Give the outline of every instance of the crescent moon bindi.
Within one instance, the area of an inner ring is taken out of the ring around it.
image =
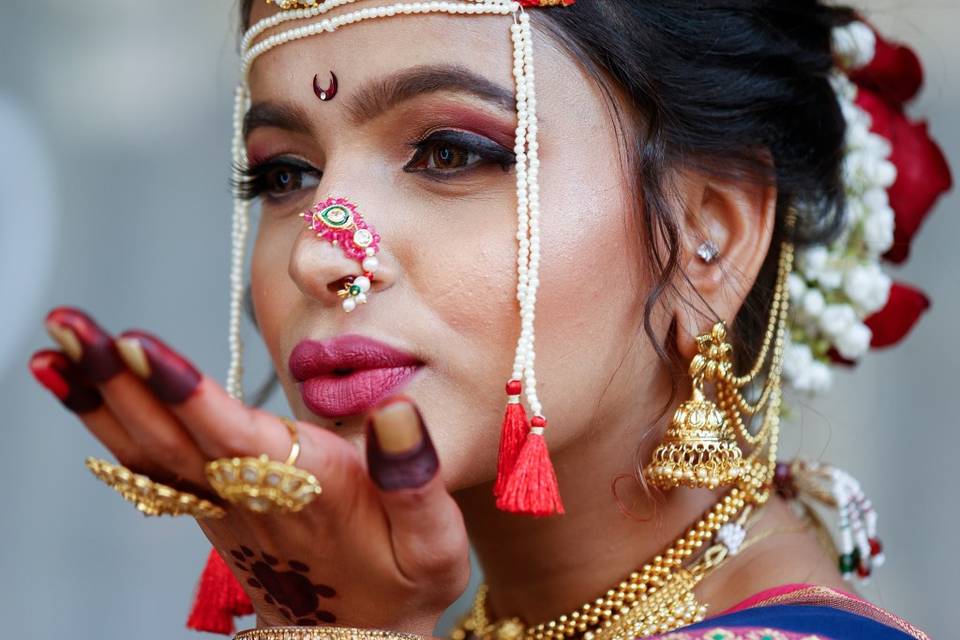
[[[330,75],[330,84],[325,88],[320,87],[319,74],[314,75],[313,86],[314,92],[321,101],[329,101],[337,94],[338,83],[336,75],[331,70]]]

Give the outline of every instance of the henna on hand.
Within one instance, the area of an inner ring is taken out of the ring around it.
[[[264,592],[264,601],[277,607],[281,614],[290,621],[302,626],[314,626],[320,623],[334,623],[337,617],[328,610],[321,608],[320,598],[332,598],[337,594],[334,588],[323,583],[314,584],[309,576],[310,568],[305,563],[295,560],[288,561],[286,570],[279,569],[281,563],[279,559],[265,552],[260,552],[259,556],[251,549],[243,546],[230,552],[236,567],[250,575],[245,581],[249,586]]]

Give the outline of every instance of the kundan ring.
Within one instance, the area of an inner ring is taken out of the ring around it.
[[[265,453],[255,457],[244,457],[222,458],[208,462],[205,467],[207,479],[218,495],[229,502],[241,505],[257,513],[276,511],[283,513],[300,511],[322,491],[315,475],[294,466],[301,451],[296,422],[283,416],[279,416],[289,430],[292,440],[290,452],[284,462],[270,460]]]
[[[353,311],[357,305],[366,303],[368,293],[372,285],[374,273],[379,266],[377,255],[379,248],[380,236],[373,227],[366,222],[353,203],[342,197],[332,197],[316,204],[310,209],[299,214],[307,223],[308,228],[316,232],[317,237],[327,240],[334,246],[339,246],[349,258],[359,261],[363,271],[362,275],[348,277],[338,294],[342,299],[342,307],[347,312]]]
[[[88,457],[85,461],[87,468],[99,479],[116,491],[126,500],[134,504],[139,511],[145,515],[152,516],[169,515],[173,516],[188,515],[198,518],[222,518],[226,512],[220,507],[193,494],[177,490],[167,485],[156,482],[144,475],[135,473],[128,468],[98,458]]]

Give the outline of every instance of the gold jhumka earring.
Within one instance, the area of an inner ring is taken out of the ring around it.
[[[742,475],[756,475],[759,455],[766,448],[770,454],[766,466],[774,466],[781,391],[781,376],[788,306],[786,283],[793,261],[793,246],[785,242],[781,251],[776,284],[763,343],[755,363],[749,372],[738,376],[734,371],[733,347],[729,342],[724,321],[716,322],[709,333],[696,337],[698,352],[691,361],[689,371],[692,382],[692,397],[677,409],[660,445],[655,449],[647,473],[652,484],[664,490],[680,486],[711,489],[735,484]],[[753,387],[769,359],[767,376],[756,400],[748,401],[745,391]],[[762,425],[752,434],[747,425],[750,418],[764,411]],[[707,398],[704,386],[713,383],[716,393],[716,403]],[[745,458],[737,437],[754,450]],[[795,214],[791,212],[786,223],[791,228]]]

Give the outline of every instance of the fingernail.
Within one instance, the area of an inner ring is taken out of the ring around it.
[[[117,349],[130,370],[143,380],[159,399],[167,404],[176,405],[185,401],[197,388],[201,380],[202,376],[192,364],[170,348],[158,338],[144,331],[132,330],[121,333],[116,340]]]
[[[90,384],[99,384],[108,380],[125,368],[110,335],[105,331],[90,317],[78,309],[69,307],[59,307],[52,310],[47,316],[45,323],[47,331],[74,363]]]
[[[383,403],[376,409],[367,424],[366,438],[368,467],[373,480],[381,489],[388,490],[408,489],[423,486],[436,474],[439,464],[435,449],[416,405],[406,398],[399,395]]]
[[[33,354],[29,362],[29,368],[37,381],[55,395],[65,407],[77,414],[94,410],[103,405],[103,397],[96,388],[83,382],[81,373],[68,357],[59,351],[51,350],[41,350]]]

